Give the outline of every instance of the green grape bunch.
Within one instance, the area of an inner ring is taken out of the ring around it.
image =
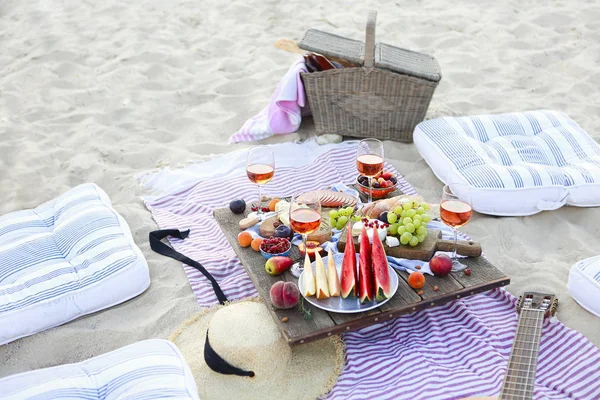
[[[352,216],[353,221],[352,213],[354,213],[354,207],[347,207],[341,208],[337,210],[331,210],[329,213],[330,220],[330,224],[332,228],[336,228],[338,230],[342,230],[346,225]]]
[[[424,241],[427,236],[427,223],[431,220],[431,216],[427,212],[430,207],[428,203],[420,203],[409,200],[391,210],[387,212],[387,220],[390,225],[389,230],[390,235],[398,236],[401,244],[413,247]]]

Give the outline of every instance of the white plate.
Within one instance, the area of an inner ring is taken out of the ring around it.
[[[314,296],[307,297],[302,295],[308,302],[316,307],[327,311],[339,313],[358,313],[374,309],[384,304],[396,293],[398,286],[398,276],[390,266],[390,274],[392,290],[392,296],[389,298],[379,302],[375,300],[362,304],[358,298],[350,298],[343,299],[341,296],[324,299],[318,299]],[[341,272],[343,257],[343,253],[334,254],[334,258],[337,271],[339,277]],[[302,285],[302,273],[298,281],[300,293],[304,293]],[[327,274],[327,262],[328,258],[326,255],[323,260]],[[316,277],[315,265],[315,261],[311,264]],[[359,254],[356,254],[358,266]]]

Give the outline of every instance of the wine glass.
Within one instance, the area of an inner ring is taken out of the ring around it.
[[[377,139],[362,139],[358,145],[356,162],[359,173],[367,177],[369,182],[369,194],[368,203],[372,202],[372,178],[384,170],[384,156],[383,143]]]
[[[315,232],[319,228],[321,220],[321,206],[319,196],[314,193],[305,193],[299,192],[292,195],[289,217],[291,228],[293,231],[302,235],[305,252],[307,251],[306,243],[308,234]],[[293,264],[291,271],[298,278],[302,271],[301,266],[302,262]]]
[[[458,260],[456,251],[457,243],[457,228],[466,225],[472,215],[472,210],[470,189],[467,185],[461,184],[444,185],[442,196],[442,200],[440,204],[440,217],[443,223],[447,225],[453,229],[454,237],[454,248],[452,258],[452,271],[459,271],[467,267]]]
[[[258,185],[259,191],[258,211],[257,212],[259,220],[262,220],[262,212],[261,208],[262,200],[262,186],[270,181],[274,175],[274,154],[270,147],[266,146],[258,146],[250,149],[248,153],[246,170],[248,178],[254,183]]]

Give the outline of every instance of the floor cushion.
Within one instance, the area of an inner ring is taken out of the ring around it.
[[[189,367],[184,358],[175,345],[165,340],[154,339],[139,342],[76,364],[70,364],[27,372],[0,379],[0,393],[3,400],[44,399],[65,399],[146,400],[159,398],[180,399],[199,399],[196,384]]]
[[[496,215],[530,215],[545,210],[554,210],[566,204],[576,206],[600,206],[600,146],[582,129],[564,113],[546,110],[537,111],[467,117],[443,117],[422,122],[415,128],[414,141],[420,153],[440,180],[447,184],[465,183],[470,186],[474,210],[482,213]]]
[[[112,207],[108,197],[96,184],[84,184],[34,209],[14,212],[0,217],[0,345],[70,321],[78,317],[118,304],[143,292],[150,284],[148,266],[141,252],[134,242],[127,223]]]
[[[596,256],[578,262],[571,268],[568,281],[568,289],[570,294],[581,306],[600,318],[600,256]]]

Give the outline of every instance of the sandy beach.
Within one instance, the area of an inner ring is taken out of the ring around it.
[[[199,309],[180,263],[151,252],[147,237],[156,225],[139,197],[143,194],[135,177],[140,173],[165,166],[178,167],[251,144],[227,145],[228,136],[265,105],[276,84],[297,56],[276,49],[272,43],[279,38],[299,39],[308,28],[317,28],[361,40],[368,9],[378,9],[377,40],[435,55],[444,74],[429,109],[428,118],[549,108],[566,112],[596,140],[600,142],[600,3],[589,1],[548,1],[457,2],[408,0],[404,2],[266,1],[200,2],[186,1],[56,1],[8,0],[0,3],[0,185],[2,196],[0,214],[33,207],[85,182],[94,182],[104,189],[129,225],[150,266],[152,284],[144,294],[121,305],[0,347],[0,377],[23,371],[83,360],[146,338],[164,338]],[[516,296],[529,289],[557,294],[560,302],[558,318],[600,346],[600,319],[580,307],[568,294],[566,286],[569,269],[577,261],[600,253],[600,208],[566,208],[529,217],[501,218],[478,215],[463,230],[481,243],[489,260],[513,278],[508,290]],[[386,143],[386,158],[431,202],[439,202],[442,186],[412,144]],[[300,133],[268,139],[266,143],[284,142],[315,135],[310,121],[301,127]]]

